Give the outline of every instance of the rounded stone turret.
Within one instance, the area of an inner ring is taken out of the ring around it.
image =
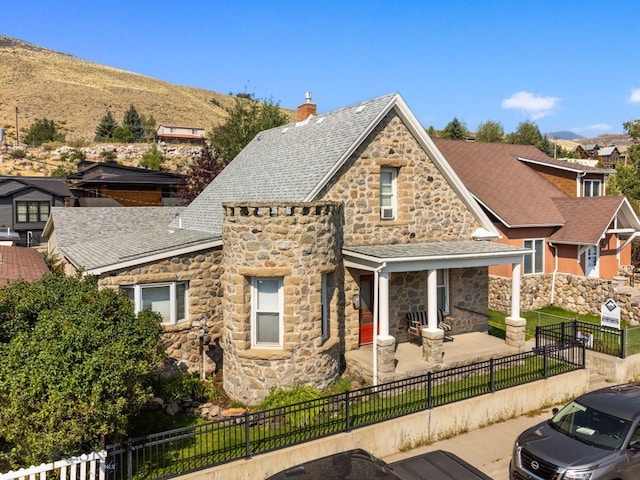
[[[340,231],[342,219],[341,205],[333,202],[312,202],[308,203],[224,203],[223,244],[224,285],[223,310],[224,389],[232,398],[247,404],[257,404],[274,388],[290,388],[297,384],[323,388],[338,378],[341,352],[338,337],[338,298],[342,279]],[[264,324],[265,311],[256,298],[264,284],[270,284],[267,320]],[[262,336],[267,327],[270,334]]]

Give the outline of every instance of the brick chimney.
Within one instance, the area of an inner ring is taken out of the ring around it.
[[[297,109],[297,121],[303,121],[311,116],[316,115],[316,104],[311,102],[311,92],[306,92],[305,96],[306,100],[304,104],[299,105]]]

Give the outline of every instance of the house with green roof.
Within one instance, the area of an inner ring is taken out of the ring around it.
[[[101,287],[123,289],[139,309],[148,308],[161,312],[165,321],[164,338],[172,368],[205,373],[212,369],[202,341],[217,337],[224,353],[223,384],[228,395],[249,405],[259,402],[273,388],[305,384],[323,389],[341,374],[346,353],[373,346],[377,356],[370,373],[374,383],[396,379],[394,354],[397,344],[415,339],[407,330],[407,313],[423,311],[426,321],[419,331],[423,360],[441,369],[445,333],[438,320],[442,313],[455,319],[455,333],[487,332],[489,266],[508,265],[514,278],[507,341],[518,347],[524,343],[524,321],[520,316],[519,278],[522,261],[530,249],[496,242],[499,232],[424,130],[400,95],[393,93],[320,115],[309,97],[299,108],[296,122],[259,133],[188,207],[119,209],[115,208],[53,208],[46,230],[50,248],[62,254],[69,270],[97,276]]]

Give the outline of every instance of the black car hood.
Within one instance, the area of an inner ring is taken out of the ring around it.
[[[559,432],[546,421],[524,431],[518,438],[519,445],[534,456],[563,467],[579,467],[586,464],[593,465],[609,457],[616,456],[618,451],[593,446]]]

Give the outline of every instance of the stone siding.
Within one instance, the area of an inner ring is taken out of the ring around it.
[[[552,291],[551,287],[554,275],[552,274],[522,276],[521,295],[521,310],[526,311],[536,310],[552,304],[563,309],[582,314],[600,315],[602,304],[611,297],[620,307],[622,321],[628,322],[632,325],[640,325],[640,309],[637,302],[632,294],[622,288],[616,280],[611,280],[564,274],[556,274],[552,299]],[[511,278],[495,277],[490,278],[489,299],[489,308],[508,313],[510,312],[511,293]]]
[[[449,270],[449,312],[453,326],[453,334],[465,333],[488,330],[488,325],[486,312],[488,307],[488,282],[487,267],[480,268],[454,269]],[[399,342],[413,339],[408,333],[406,317],[407,312],[427,309],[427,271],[397,273],[391,274],[390,287],[390,298],[395,299],[389,305],[390,327],[390,334],[396,337]]]
[[[166,373],[177,371],[192,373],[201,373],[203,356],[200,352],[200,319],[204,317],[206,321],[206,330],[212,338],[219,337],[222,331],[221,300],[223,292],[221,286],[222,267],[221,263],[222,253],[221,249],[212,249],[140,265],[130,269],[122,269],[107,274],[99,279],[99,286],[117,289],[121,285],[128,285],[184,281],[189,281],[188,296],[188,321],[165,327],[162,339],[169,358]],[[205,374],[209,375],[215,368],[215,363],[205,354]]]
[[[380,123],[339,171],[331,182],[319,193],[318,198],[341,203],[344,209],[343,239],[345,245],[366,245],[471,239],[473,231],[480,225],[451,185],[447,181],[397,114],[392,110]],[[394,300],[390,306],[390,334],[406,339],[406,323],[404,317],[414,303],[411,299],[420,296],[426,296],[426,275],[424,280],[413,274],[402,275],[392,274],[390,295]],[[348,268],[345,273],[344,293],[347,300],[345,314],[345,351],[359,349],[359,311],[351,305],[351,299],[358,294],[360,274],[368,273]],[[398,209],[396,219],[392,221],[380,219],[380,169],[386,167],[397,168],[397,201]],[[397,292],[398,288],[408,290]]]
[[[340,298],[343,273],[335,267],[341,264],[341,235],[342,211],[339,204],[324,202],[296,204],[224,204],[223,242],[225,246],[223,255],[225,292],[223,302],[225,329],[222,344],[224,352],[224,389],[233,398],[248,404],[257,404],[274,388],[290,388],[299,383],[323,389],[338,378],[340,365],[339,326],[342,322],[343,303]],[[282,277],[284,301],[282,348],[260,348],[252,345],[251,330],[251,280],[255,277]],[[330,304],[330,330],[328,339],[322,340],[322,274],[327,275]]]

